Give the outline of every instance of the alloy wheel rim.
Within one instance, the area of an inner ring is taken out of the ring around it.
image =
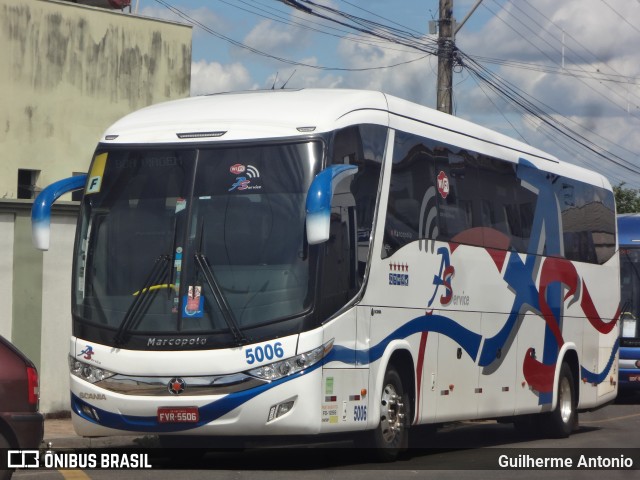
[[[569,381],[566,377],[562,379],[560,384],[559,395],[559,400],[558,398],[560,415],[563,423],[567,424],[571,418],[572,412],[572,406],[571,389]]]
[[[404,427],[405,407],[396,389],[392,384],[387,384],[382,392],[381,405],[381,412],[380,426],[383,439],[388,444],[392,444],[401,434]]]

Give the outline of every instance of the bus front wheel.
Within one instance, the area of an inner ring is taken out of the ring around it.
[[[409,397],[404,388],[401,377],[393,366],[389,366],[385,374],[380,400],[380,420],[378,426],[373,432],[373,445],[377,459],[384,461],[394,461],[400,452],[408,447],[408,433],[410,414],[410,404]]]

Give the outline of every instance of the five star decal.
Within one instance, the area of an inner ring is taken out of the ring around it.
[[[407,264],[394,263],[390,263],[389,265],[390,271],[395,271],[408,272],[409,270],[409,265]]]

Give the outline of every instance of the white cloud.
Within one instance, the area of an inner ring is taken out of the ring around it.
[[[225,65],[215,62],[207,62],[203,60],[197,62],[193,62],[191,68],[191,95],[195,95],[253,89],[258,88],[246,67],[239,63]]]
[[[637,44],[639,25],[631,19],[640,18],[640,3],[624,0],[563,0],[539,0],[535,2],[507,2],[503,11],[493,2],[486,2],[487,6],[499,13],[478,32],[461,32],[457,39],[458,46],[467,54],[527,63],[528,68],[508,68],[485,64],[513,86],[544,104],[545,111],[555,110],[560,122],[583,135],[595,144],[595,149],[604,148],[607,156],[619,156],[639,164],[637,132],[640,125],[640,87],[637,80],[640,74]],[[597,170],[613,179],[634,175],[602,158],[589,153],[554,133],[555,140],[543,135],[541,128],[533,128],[521,113],[508,117],[529,142],[562,158]],[[500,121],[501,114],[508,114],[513,111],[500,100],[492,97],[500,112],[473,83],[465,82],[465,88],[457,88],[456,95],[466,115],[475,121],[497,123],[499,129],[512,136],[518,136],[505,120]],[[556,73],[539,71],[552,66]],[[558,146],[567,142],[569,153]],[[631,20],[629,26],[621,17]],[[640,177],[633,184],[640,186]]]
[[[635,134],[640,126],[640,87],[637,80],[640,75],[637,42],[640,27],[634,19],[640,18],[640,2],[625,0],[570,0],[537,0],[533,2],[499,2],[508,10],[504,11],[496,3],[487,0],[457,37],[457,44],[466,54],[523,62],[538,69],[535,65],[560,67],[562,60],[562,33],[564,29],[565,74],[485,64],[514,86],[605,139],[587,133],[595,143],[613,150],[618,144],[627,150],[616,150],[625,158],[635,158],[631,152],[640,151],[640,136]],[[288,88],[315,87],[376,89],[429,106],[435,107],[437,58],[433,56],[400,66],[362,71],[332,71],[289,65],[231,47],[231,60],[224,63],[213,55],[208,62],[194,62],[192,69],[192,93],[199,93],[256,88],[278,88],[296,71],[287,84]],[[252,18],[257,22],[241,41],[261,51],[309,65],[338,66],[354,69],[383,67],[417,59],[421,54],[395,44],[384,48],[359,36],[337,39],[273,21]],[[531,143],[563,158],[568,157],[520,112],[515,110],[501,99],[492,97],[493,104],[464,69],[454,77],[454,102],[457,114],[515,137],[521,134]],[[220,26],[220,18],[204,7],[200,13],[214,16],[202,22],[219,30],[234,28],[228,35],[239,40],[249,23],[227,22]],[[614,82],[570,76],[571,69],[608,74]],[[487,6],[499,13],[478,30],[471,29],[474,17],[487,17]],[[291,9],[289,19],[306,23],[312,18]],[[218,42],[209,52],[221,51]],[[388,12],[385,17],[403,22]],[[521,19],[520,23],[505,12],[509,12]],[[617,13],[630,21],[628,25]]]
[[[270,20],[263,20],[256,25],[245,37],[243,41],[246,45],[271,54],[278,55],[290,54],[306,47],[309,43],[309,39],[308,30],[283,25]]]
[[[382,48],[373,44],[355,43],[345,39],[340,42],[338,53],[347,67],[358,69],[373,69],[345,74],[345,86],[352,88],[361,88],[379,90],[419,103],[431,106],[435,106],[435,87],[434,64],[437,69],[437,60],[429,56],[423,58],[426,54],[396,45],[389,45],[390,48]]]

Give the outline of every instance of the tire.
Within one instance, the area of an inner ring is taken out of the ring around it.
[[[556,408],[551,412],[544,414],[543,421],[544,432],[548,437],[555,438],[566,438],[576,429],[578,421],[577,404],[577,398],[575,388],[575,384],[572,372],[568,364],[563,361],[560,372],[557,389],[557,401]]]
[[[393,366],[389,366],[385,374],[380,400],[380,421],[377,427],[372,433],[372,442],[376,458],[381,461],[394,461],[402,451],[408,448],[408,436],[410,416],[410,403],[408,395],[405,390],[400,376]]]
[[[0,453],[3,455],[0,455],[0,480],[9,480],[12,476],[14,470],[9,470],[7,466],[8,462],[7,454],[5,453],[7,449],[12,448],[9,442],[3,435],[0,431]]]

